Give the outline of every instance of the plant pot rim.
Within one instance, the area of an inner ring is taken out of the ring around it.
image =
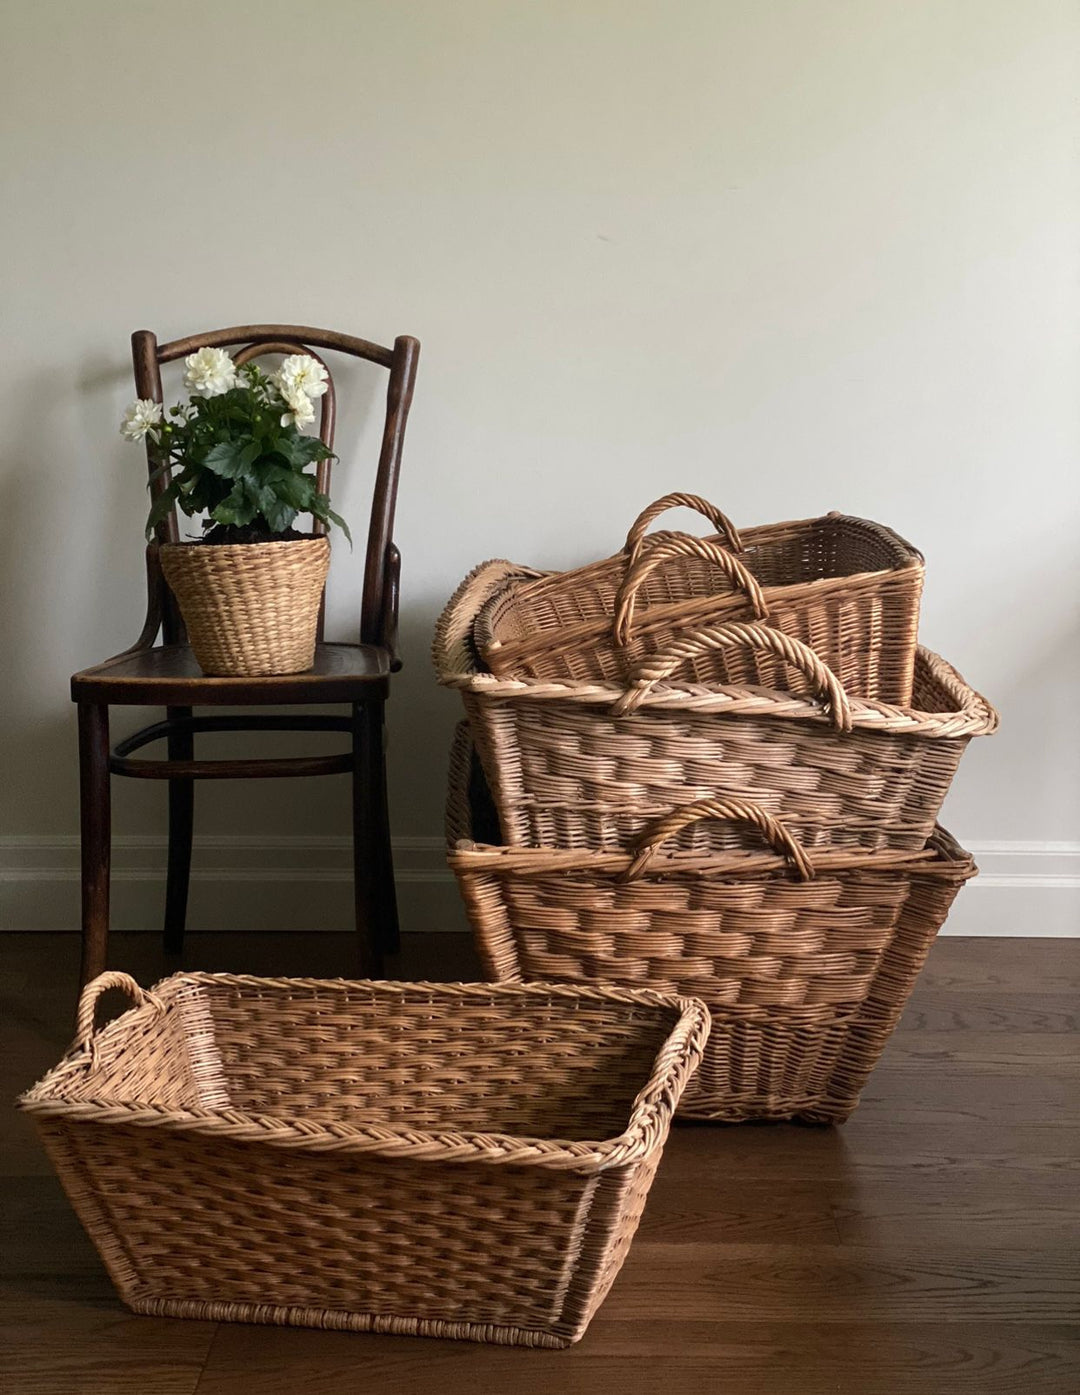
[[[325,535],[312,535],[299,538],[287,539],[274,539],[258,542],[222,543],[208,543],[203,539],[165,542],[160,544],[161,550],[182,549],[186,550],[197,549],[218,553],[239,552],[248,552],[254,549],[287,548],[316,544],[330,548],[330,539]]]

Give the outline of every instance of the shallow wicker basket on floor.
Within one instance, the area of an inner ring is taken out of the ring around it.
[[[622,553],[579,569],[511,581],[476,614],[475,639],[484,666],[502,678],[621,682],[630,666],[692,628],[758,618],[810,645],[853,694],[904,706],[910,703],[924,566],[922,555],[887,527],[837,513],[738,531],[720,511],[697,495],[667,494],[643,512],[631,528]],[[713,650],[694,656],[692,674],[694,681],[788,687],[782,665],[774,655],[757,651]],[[662,512],[678,505],[700,510],[720,531],[710,539],[667,533],[645,538],[646,528]]]
[[[700,1002],[616,989],[374,983],[182,973],[144,993],[126,974],[106,973],[83,991],[76,1042],[62,1062],[19,1101],[36,1122],[66,1191],[124,1300],[137,1312],[215,1321],[248,1321],[558,1347],[577,1341],[614,1280],[633,1235],[676,1105],[708,1034],[708,1013]],[[138,1006],[93,1035],[97,995],[115,985],[136,998]]]
[[[330,543],[324,535],[278,542],[226,545],[198,543],[163,544],[159,552],[164,577],[177,598],[194,655],[206,675],[279,675],[307,671],[314,662],[319,613],[330,560]]]
[[[943,659],[921,647],[917,653],[913,705],[908,709],[849,697],[834,675],[801,642],[765,626],[734,624],[700,632],[642,663],[631,685],[499,678],[480,669],[471,633],[477,610],[518,570],[509,562],[489,562],[469,575],[446,607],[435,634],[434,661],[442,682],[460,691],[508,844],[585,849],[625,849],[654,818],[675,806],[715,795],[749,799],[793,824],[806,846],[920,850],[928,838],[969,739],[995,730],[998,715]],[[821,698],[776,690],[691,683],[677,677],[688,654],[735,648],[771,653],[802,672]],[[742,831],[722,825],[694,825],[680,836],[684,847],[735,848],[743,843]]]
[[[976,874],[973,861],[944,830],[936,830],[925,854],[808,854],[789,831],[752,806],[712,801],[679,811],[653,828],[634,855],[508,848],[457,841],[450,855],[486,971],[495,980],[611,981],[698,996],[709,1005],[713,1026],[702,1064],[683,1097],[680,1115],[726,1122],[796,1118],[824,1124],[847,1119],[902,1012],[926,957],[962,883]],[[695,854],[666,851],[661,846],[685,819],[748,819],[780,852]],[[467,830],[471,818],[459,758],[452,767],[447,831],[451,837]]]

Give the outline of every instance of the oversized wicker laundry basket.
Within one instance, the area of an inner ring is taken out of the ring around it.
[[[108,973],[89,984],[80,1003],[78,1039],[64,1061],[19,1101],[34,1118],[70,1199],[125,1301],[137,1312],[218,1321],[249,1321],[559,1347],[579,1339],[627,1253],[680,1095],[709,1034],[703,1004],[648,992],[551,986],[397,984],[182,974],[145,993],[125,975]],[[94,1000],[112,985],[124,988],[139,1005],[93,1036]]]
[[[578,982],[601,980],[699,996],[709,1005],[713,1026],[702,1065],[683,1096],[681,1115],[730,1122],[795,1118],[823,1124],[848,1118],[903,1011],[922,965],[961,885],[976,873],[973,861],[944,830],[936,830],[923,854],[807,852],[790,831],[753,806],[711,800],[679,811],[653,827],[633,855],[485,846],[459,840],[450,855],[486,971],[497,980],[545,979]],[[698,854],[667,850],[663,845],[686,821],[710,819],[749,821],[777,851]],[[459,745],[452,769],[448,824],[450,836],[467,831],[470,820]]]
[[[927,649],[918,649],[912,707],[904,708],[849,697],[839,681],[804,644],[767,626],[733,623],[691,635],[641,664],[629,684],[502,679],[481,670],[472,635],[474,616],[517,570],[508,562],[489,562],[470,574],[452,598],[437,626],[433,657],[442,683],[459,689],[509,845],[624,850],[653,820],[675,806],[714,796],[749,799],[792,825],[807,848],[923,849],[969,739],[995,730],[998,715],[945,661]],[[689,682],[679,675],[686,657],[709,649],[769,652],[806,678],[817,694]],[[702,849],[737,848],[744,840],[741,829],[702,823],[685,829],[681,845]]]
[[[480,658],[490,671],[504,678],[623,682],[627,669],[690,630],[734,620],[760,619],[810,645],[854,695],[904,706],[910,705],[924,567],[922,555],[891,530],[873,522],[837,514],[737,531],[721,511],[698,496],[676,493],[655,502],[633,523],[622,553],[579,569],[511,581],[476,614],[475,636]],[[694,681],[788,688],[782,662],[770,652],[724,649],[701,652],[692,658]],[[710,539],[669,533],[645,537],[647,526],[666,509],[685,505],[703,513],[719,531]]]

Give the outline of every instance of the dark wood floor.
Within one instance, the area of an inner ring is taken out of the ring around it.
[[[673,1133],[630,1259],[584,1341],[567,1352],[545,1353],[445,1342],[150,1319],[129,1315],[116,1299],[26,1124],[6,1102],[57,1060],[69,1037],[77,955],[74,936],[2,935],[3,1095],[3,1390],[6,1395],[277,1395],[439,1391],[441,1395],[617,1395],[737,1392],[741,1395],[990,1395],[1080,1391],[1078,1232],[1080,1139],[1077,1036],[1080,941],[940,940],[903,1023],[851,1122],[836,1131],[783,1126],[681,1127]],[[349,974],[347,936],[232,936],[191,936],[188,965],[259,972]],[[395,971],[405,977],[474,977],[478,971],[464,938],[412,936]],[[166,970],[153,936],[115,936],[112,960],[147,983]]]

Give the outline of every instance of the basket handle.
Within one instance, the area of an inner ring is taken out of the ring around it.
[[[749,823],[760,831],[774,849],[786,859],[799,880],[808,881],[814,879],[815,871],[808,853],[790,829],[755,803],[734,799],[706,799],[683,806],[666,815],[647,829],[634,850],[633,859],[623,878],[628,881],[640,878],[662,843],[675,836],[694,823],[706,820],[739,821]]]
[[[669,678],[685,660],[715,649],[737,645],[743,645],[775,654],[802,672],[828,704],[834,727],[839,731],[851,731],[852,721],[849,697],[840,680],[809,646],[796,638],[766,625],[738,623],[699,630],[667,646],[665,650],[642,660],[627,689],[613,706],[612,715],[617,717],[633,713],[656,684]]]
[[[680,492],[672,492],[654,501],[641,512],[629,529],[623,551],[632,559],[636,559],[648,528],[655,519],[671,508],[686,507],[701,514],[712,523],[717,532],[725,536],[732,550],[740,551],[744,548],[738,530],[728,517],[714,505],[701,496]]]
[[[728,578],[736,589],[744,593],[756,618],[767,619],[768,610],[760,584],[741,561],[718,544],[692,535],[670,534],[660,539],[642,555],[633,556],[616,598],[614,622],[614,635],[617,643],[624,647],[630,640],[638,590],[648,577],[671,558],[678,556],[698,557],[717,566]]]
[[[114,988],[120,989],[133,999],[137,1007],[150,1004],[163,1012],[165,1005],[160,997],[144,989],[128,974],[117,971],[106,971],[89,982],[82,990],[77,1008],[76,1033],[72,1050],[92,1049],[95,1041],[94,1032],[95,1012],[98,1000],[103,993]]]

